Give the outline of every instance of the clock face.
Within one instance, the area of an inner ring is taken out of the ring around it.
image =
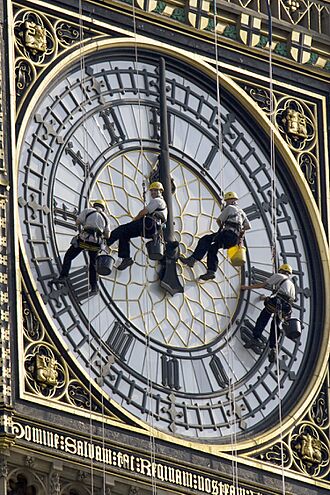
[[[221,122],[223,149],[219,152],[217,105],[214,82],[181,62],[169,58],[167,62],[168,108],[171,174],[176,185],[173,201],[175,232],[182,254],[189,256],[203,235],[217,230],[215,219],[219,216],[222,192],[228,190],[236,191],[253,228],[246,235],[248,259],[244,269],[233,268],[228,261],[226,251],[219,251],[219,266],[215,280],[201,283],[196,279],[206,270],[205,263],[199,262],[192,268],[177,263],[178,274],[185,293],[169,296],[159,285],[159,263],[149,260],[144,239],[132,239],[131,248],[134,265],[123,272],[113,269],[111,276],[100,278],[100,295],[88,298],[87,273],[88,258],[82,254],[73,262],[68,286],[62,286],[54,281],[75,231],[75,217],[92,199],[101,198],[106,201],[111,228],[130,221],[143,207],[143,185],[157,168],[159,159],[159,109],[157,69],[159,55],[140,51],[138,67],[134,67],[134,54],[126,50],[101,52],[87,60],[84,73],[78,63],[62,74],[39,101],[24,133],[18,176],[22,243],[34,278],[49,314],[69,347],[94,380],[100,376],[100,365],[111,364],[110,372],[104,377],[103,390],[126,410],[160,430],[189,439],[228,443],[235,432],[238,441],[273,427],[278,420],[278,381],[275,364],[268,363],[267,349],[246,348],[245,343],[263,306],[259,292],[240,292],[240,284],[260,282],[272,274],[271,173],[269,161],[262,144],[261,131],[242,119],[243,111],[225,91],[221,98]],[[301,320],[304,334],[297,343],[282,337],[280,356],[282,406],[286,415],[300,396],[305,384],[301,379],[317,354],[319,342],[315,335],[323,333],[313,322],[322,321],[312,296],[323,297],[316,280],[321,278],[317,254],[310,261],[311,244],[309,219],[298,206],[300,195],[283,163],[276,181],[277,219],[277,252],[282,261],[292,264],[297,292],[293,315]]]

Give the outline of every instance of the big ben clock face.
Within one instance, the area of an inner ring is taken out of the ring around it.
[[[167,96],[171,173],[176,185],[173,201],[175,232],[182,254],[190,255],[201,236],[216,230],[223,190],[236,191],[253,227],[246,236],[248,260],[243,270],[232,267],[222,251],[215,280],[198,283],[198,276],[206,270],[200,261],[192,268],[178,264],[178,273],[185,292],[171,297],[159,285],[159,265],[148,258],[144,239],[134,239],[131,246],[134,265],[123,272],[114,269],[111,275],[100,279],[100,295],[88,298],[87,259],[82,253],[73,263],[68,286],[62,286],[55,282],[65,252],[75,234],[75,217],[92,199],[101,198],[106,200],[111,229],[129,221],[143,208],[143,185],[157,168],[159,159],[159,133],[158,54],[141,50],[137,67],[132,50],[105,51],[86,59],[83,71],[78,62],[62,74],[38,102],[24,134],[18,174],[22,245],[28,259],[31,272],[48,312],[68,346],[95,380],[100,376],[100,365],[111,364],[110,372],[105,376],[103,388],[112,400],[138,418],[169,434],[188,439],[227,444],[235,432],[238,442],[273,427],[278,420],[278,379],[275,365],[267,360],[267,329],[264,348],[256,349],[244,346],[262,307],[258,292],[240,292],[241,283],[260,282],[272,273],[272,212],[270,205],[272,179],[267,151],[267,139],[243,117],[244,111],[226,92],[221,96],[221,126],[223,149],[219,152],[218,113],[214,81],[182,62],[167,58]],[[300,193],[284,164],[279,163],[276,184],[277,216],[277,252],[280,259],[292,265],[297,292],[293,315],[301,320],[304,332],[297,343],[282,337],[280,356],[280,385],[284,414],[288,414],[302,393],[308,371],[317,355],[321,332],[322,280],[315,242],[309,238],[311,226],[301,201]],[[317,307],[313,298],[320,298]]]

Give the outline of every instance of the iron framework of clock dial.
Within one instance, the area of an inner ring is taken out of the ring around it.
[[[78,63],[66,71],[38,102],[24,134],[18,176],[22,240],[32,273],[50,316],[77,359],[97,379],[100,372],[98,362],[105,364],[114,356],[110,374],[105,377],[103,389],[115,401],[136,417],[153,423],[156,428],[185,438],[227,443],[235,430],[238,440],[276,425],[278,381],[275,366],[268,363],[266,349],[259,354],[243,346],[262,307],[258,292],[244,293],[239,290],[243,280],[262,281],[272,272],[270,195],[271,181],[269,160],[260,143],[259,131],[253,131],[243,118],[243,109],[233,105],[232,98],[224,93],[221,100],[221,121],[223,148],[220,156],[218,145],[217,104],[214,83],[181,62],[167,58],[168,107],[170,136],[170,168],[177,188],[173,198],[175,233],[182,255],[191,254],[200,236],[218,229],[215,220],[220,212],[220,199],[224,190],[235,190],[253,226],[246,236],[248,263],[242,272],[228,263],[226,251],[221,252],[216,280],[201,284],[196,280],[206,267],[199,261],[193,269],[178,264],[178,273],[185,292],[172,297],[159,288],[158,263],[148,260],[144,239],[134,239],[131,246],[134,265],[124,272],[115,271],[100,280],[100,295],[92,299],[87,298],[87,258],[81,255],[74,261],[68,286],[62,287],[53,280],[59,272],[61,260],[75,232],[76,214],[87,206],[90,199],[103,198],[106,202],[112,228],[131,220],[143,206],[142,184],[157,167],[159,156],[159,127],[157,75],[158,54],[139,52],[139,64],[135,68],[133,52],[112,50],[87,58],[83,76]],[[306,367],[305,354],[311,351],[311,331],[315,332],[316,309],[312,296],[319,270],[317,256],[312,267],[308,262],[307,229],[296,206],[299,191],[288,195],[289,174],[283,165],[278,174],[276,187],[278,252],[282,260],[292,265],[298,294],[293,313],[303,323],[303,336],[297,343],[283,338],[280,355],[282,399],[289,409],[300,392],[299,379]]]

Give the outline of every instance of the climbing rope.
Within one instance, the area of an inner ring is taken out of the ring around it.
[[[145,329],[146,363],[147,395],[148,393],[147,414],[147,423],[150,425],[149,438],[150,461],[152,465],[156,460],[156,445],[154,433],[154,417],[152,412],[153,390],[153,382],[152,378],[153,370],[150,345],[150,313],[151,309],[148,296],[148,271],[149,261],[146,252],[145,222],[143,222],[143,229],[141,241],[142,257],[142,276],[146,282],[143,298]],[[138,45],[137,32],[136,13],[135,2],[132,2],[134,42],[134,52],[135,58],[134,63],[134,67],[137,80],[138,114],[138,133],[140,144],[139,162],[136,167],[141,166],[144,179],[142,184],[143,194],[143,208],[146,208],[146,183],[148,183],[149,173],[147,161],[144,158],[144,152],[142,130],[142,112],[140,87],[138,83],[139,75]],[[152,486],[152,494],[157,495],[157,481],[152,470],[151,484]]]
[[[272,31],[272,17],[270,0],[266,0],[268,20],[269,42],[269,84],[270,106],[270,118],[271,122],[270,131],[270,156],[271,178],[271,213],[272,235],[271,246],[272,244],[272,261],[273,273],[278,272],[277,241],[277,215],[276,192],[276,156],[274,130],[275,126],[274,101],[273,75],[272,52],[272,42],[273,38]],[[275,327],[276,339],[276,367],[278,398],[278,406],[280,429],[281,470],[282,484],[282,493],[285,495],[286,491],[285,483],[284,462],[283,437],[282,420],[282,402],[281,379],[281,373],[279,355],[279,351],[278,334],[279,330],[278,319],[278,309],[277,307],[273,316]]]
[[[238,475],[237,452],[237,431],[235,391],[234,355],[231,343],[230,332],[232,324],[230,319],[226,328],[226,337],[228,353],[227,362],[229,383],[228,384],[228,393],[230,416],[229,422],[231,441],[232,467],[232,482],[238,493]],[[217,119],[218,125],[217,132],[220,166],[220,178],[219,182],[222,193],[224,192],[225,183],[224,174],[224,166],[222,162],[223,152],[223,139],[221,125],[221,102],[219,56],[218,36],[216,31],[217,19],[217,1],[214,0],[213,7],[214,39],[216,70],[216,89],[217,111]],[[230,283],[227,271],[227,264],[225,264],[225,268],[223,272],[225,281],[223,293],[224,300],[226,301],[229,293],[229,287]],[[230,308],[228,308],[228,314],[230,317]]]

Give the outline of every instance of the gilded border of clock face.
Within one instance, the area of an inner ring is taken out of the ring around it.
[[[237,87],[224,77],[223,78],[223,82],[226,87],[231,89],[235,95],[235,97],[239,96],[240,97],[237,99],[246,100],[250,103],[248,98],[240,92],[240,91]],[[249,109],[252,110],[251,113],[260,114],[259,110],[252,104]],[[305,187],[304,194],[306,200],[309,195]],[[207,68],[207,72],[211,75],[213,69]],[[202,62],[202,60],[199,60],[200,65],[201,69],[203,65],[205,70],[205,66]],[[266,119],[261,119],[264,123],[264,127],[267,128],[267,124],[263,121]],[[302,176],[298,177],[298,182],[302,183],[301,177]],[[286,152],[284,147],[283,147],[282,151],[285,156]],[[295,176],[299,175],[299,172],[295,170]],[[325,253],[324,246],[320,249]],[[277,138],[279,144],[282,144],[279,138]],[[321,241],[321,236],[319,231],[319,241]],[[189,60],[190,63],[194,63],[187,57],[187,61]],[[314,215],[314,220],[317,215],[315,215],[315,211],[313,211]],[[181,57],[184,58],[182,53],[180,53]],[[126,45],[125,41],[122,45]],[[175,57],[179,54],[175,53]],[[313,204],[312,200],[310,204]],[[308,199],[310,200],[310,196]],[[213,75],[214,77],[214,70]],[[291,165],[292,168],[292,162]],[[159,434],[162,435],[162,433]],[[291,160],[286,160],[289,161]],[[315,387],[315,382],[314,385]]]

